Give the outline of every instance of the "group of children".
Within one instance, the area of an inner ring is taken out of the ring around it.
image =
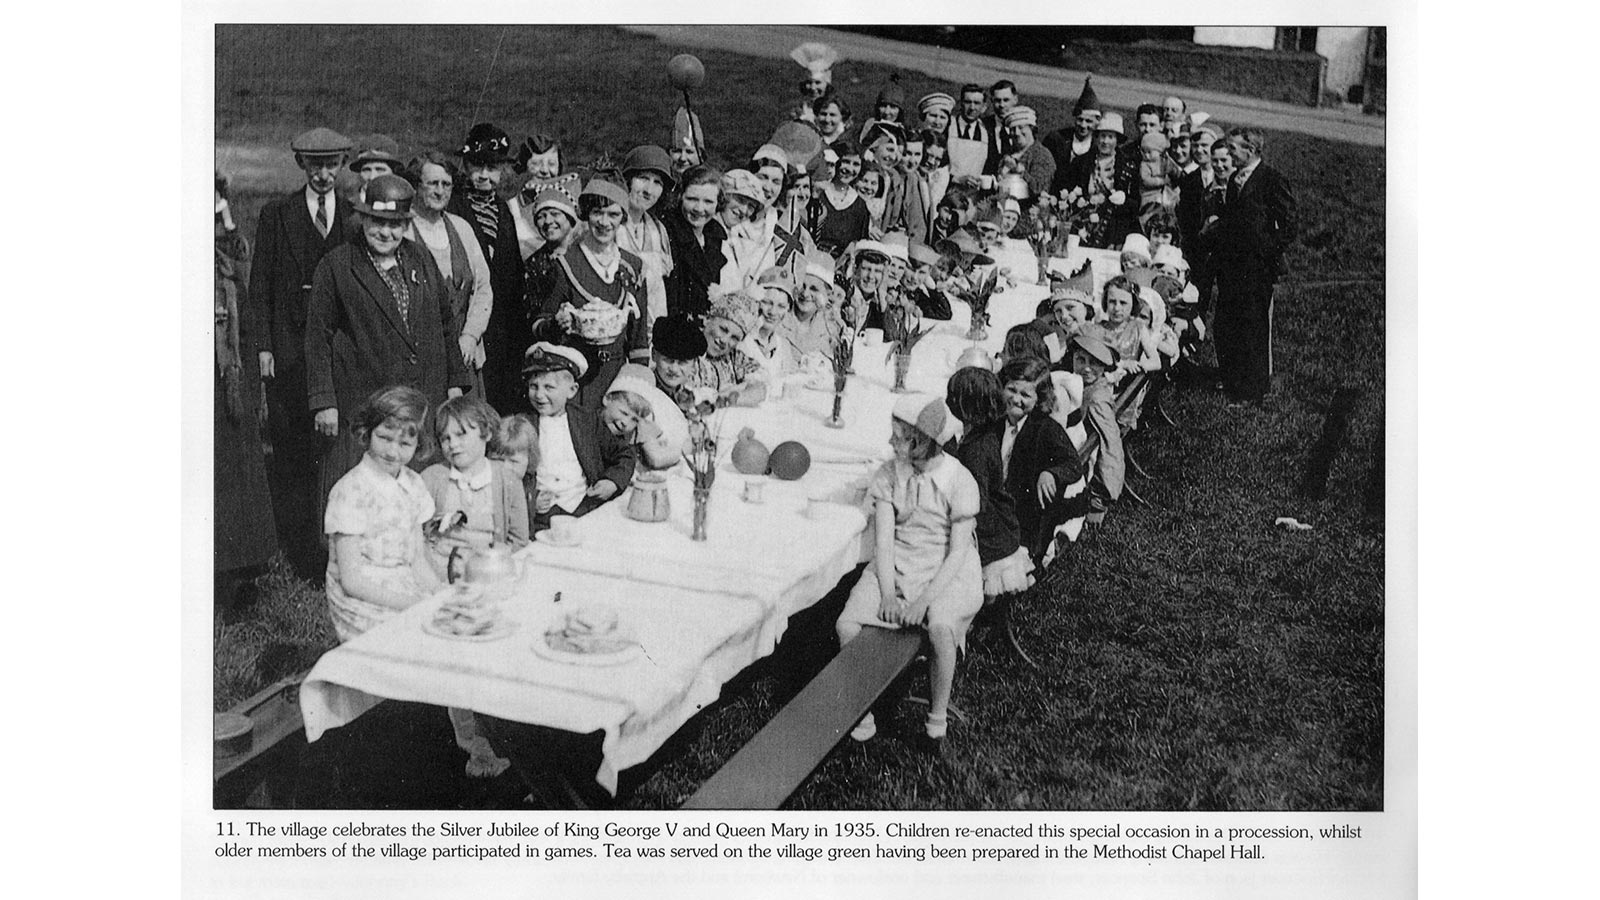
[[[346,641],[428,595],[450,577],[452,556],[493,546],[522,547],[560,515],[582,516],[621,495],[637,471],[675,466],[687,445],[689,416],[699,405],[754,405],[786,374],[830,360],[841,337],[881,320],[895,296],[915,315],[949,319],[951,299],[968,296],[1020,211],[997,202],[975,244],[965,230],[935,248],[901,239],[859,241],[840,267],[822,253],[789,272],[762,274],[755,291],[716,296],[699,322],[677,313],[658,318],[651,327],[653,367],[625,364],[604,391],[598,410],[577,402],[590,362],[574,347],[540,341],[527,350],[523,369],[530,411],[502,416],[476,394],[453,398],[430,413],[420,392],[393,386],[370,396],[354,424],[366,455],[330,492],[325,520],[330,547],[326,592],[338,637]],[[1114,386],[1129,373],[1156,370],[1179,355],[1181,336],[1200,329],[1171,217],[1158,213],[1123,246],[1124,274],[1105,284],[1097,303],[1088,271],[1055,280],[1037,319],[1010,330],[1000,360],[970,359],[950,377],[944,398],[907,394],[894,405],[890,460],[873,477],[868,491],[878,535],[877,551],[836,622],[841,644],[869,625],[926,627],[934,650],[931,700],[922,740],[935,749],[945,733],[956,660],[973,617],[990,600],[1024,590],[1086,523],[1098,523],[1121,490],[1121,433],[1133,424],[1114,412]],[[451,711],[471,774],[494,775],[504,768],[465,711]],[[852,733],[864,740],[877,730],[870,714]],[[1097,450],[1079,456],[1092,433]]]

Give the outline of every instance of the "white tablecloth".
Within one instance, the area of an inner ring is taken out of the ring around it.
[[[309,741],[317,740],[325,730],[348,723],[385,697],[469,709],[507,719],[583,733],[604,729],[603,760],[596,779],[614,794],[618,771],[644,761],[694,714],[717,698],[722,684],[766,653],[759,638],[767,612],[749,598],[702,589],[683,590],[576,572],[528,569],[501,614],[518,625],[508,637],[483,643],[440,638],[422,630],[442,601],[440,595],[415,605],[390,621],[323,655],[300,688],[300,703]],[[627,663],[602,668],[553,662],[533,651],[549,623],[581,603],[603,603],[618,610],[622,626],[639,641],[643,652]],[[562,602],[552,603],[555,591],[562,591]]]
[[[755,408],[723,410],[712,425],[721,435],[722,461],[710,500],[707,542],[691,540],[692,486],[682,465],[667,476],[671,518],[654,524],[627,518],[627,494],[572,523],[580,542],[567,548],[538,540],[517,555],[524,569],[504,613],[519,623],[516,633],[497,642],[473,643],[436,638],[421,630],[441,601],[431,599],[324,655],[309,674],[299,693],[309,741],[352,720],[385,697],[470,709],[511,720],[583,733],[605,729],[599,782],[614,793],[617,771],[645,760],[693,714],[717,698],[722,684],[749,664],[772,652],[792,614],[815,603],[874,551],[863,491],[873,471],[888,457],[893,371],[885,346],[859,343],[844,403],[844,429],[828,428],[833,393],[788,383],[782,396]],[[645,649],[640,660],[607,669],[549,663],[530,649],[558,608],[550,601],[559,590],[565,607],[581,601],[600,601],[618,608]],[[911,390],[942,395],[958,356],[974,343],[966,339],[971,311],[957,301],[951,321],[941,323],[914,350],[907,382]],[[770,448],[786,440],[800,440],[812,454],[813,468],[798,482],[738,474],[728,459],[739,431],[747,426]],[[985,351],[998,352],[1008,328],[1032,319],[1048,288],[1024,282],[993,295]],[[1097,288],[1118,269],[1114,251],[1079,251],[1094,261]],[[760,503],[744,500],[745,484],[760,483]],[[1064,265],[1081,265],[1080,254]]]
[[[661,585],[690,590],[707,589],[750,598],[761,610],[760,652],[769,653],[782,635],[789,616],[817,601],[872,552],[865,538],[867,519],[853,493],[849,505],[810,499],[808,490],[824,491],[845,477],[865,483],[866,464],[843,467],[795,482],[741,475],[724,462],[714,483],[708,509],[706,542],[692,541],[693,488],[684,466],[668,475],[670,518],[663,522],[639,522],[627,517],[628,493],[571,524],[580,541],[577,546],[561,547],[538,539],[517,555],[527,561],[529,579],[546,572],[585,572],[639,585]],[[761,503],[743,500],[745,481],[760,482]]]

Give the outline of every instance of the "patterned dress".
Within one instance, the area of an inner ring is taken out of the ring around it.
[[[434,502],[419,474],[403,466],[396,478],[385,474],[370,457],[365,456],[333,486],[324,515],[324,530],[329,536],[350,535],[358,537],[358,566],[387,589],[421,598],[424,590],[413,569],[414,558],[420,546],[420,526],[434,515]],[[339,641],[345,642],[393,616],[398,610],[349,596],[344,591],[338,554],[329,554],[325,580],[330,614]]]

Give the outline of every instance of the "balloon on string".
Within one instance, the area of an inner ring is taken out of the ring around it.
[[[667,64],[669,80],[673,87],[681,91],[687,91],[697,89],[704,85],[705,77],[705,70],[701,61],[692,54],[679,54],[670,59]]]

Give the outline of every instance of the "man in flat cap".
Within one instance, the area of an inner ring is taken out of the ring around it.
[[[319,539],[322,523],[316,520],[318,473],[324,441],[319,440],[308,404],[307,373],[304,354],[307,311],[316,265],[347,236],[348,204],[336,197],[336,179],[352,146],[348,138],[322,126],[296,136],[289,146],[306,178],[305,187],[268,202],[260,211],[247,307],[248,331],[266,384],[269,434],[273,450],[268,473],[279,541],[299,575],[318,581],[325,575],[326,555]]]

